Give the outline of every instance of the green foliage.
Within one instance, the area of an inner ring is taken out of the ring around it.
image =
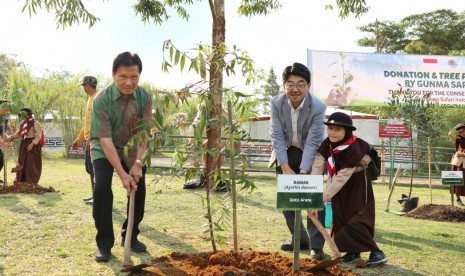
[[[259,91],[263,96],[261,100],[262,102],[263,114],[268,114],[270,110],[269,109],[269,104],[271,100],[271,98],[279,94],[280,90],[280,86],[277,82],[277,77],[274,71],[273,67],[271,67],[269,72],[265,80],[265,84],[261,86],[262,91]]]
[[[76,84],[80,82],[80,77],[74,76],[69,79],[54,80],[55,88],[54,92],[61,95],[56,102],[55,105],[51,111],[53,118],[52,122],[58,125],[62,132],[66,156],[68,152],[68,149],[74,140],[84,124],[83,119],[85,115],[85,107],[88,96],[83,91],[81,86]]]
[[[361,39],[357,40],[357,45],[363,47],[372,47],[376,48],[376,53],[402,53],[404,49],[409,42],[405,35],[406,31],[407,25],[403,23],[398,23],[391,21],[376,21],[357,28],[363,32],[371,34]]]
[[[240,14],[245,15],[250,17],[254,15],[267,15],[272,10],[278,9],[282,6],[279,1],[275,0],[242,0],[240,5],[236,11]]]
[[[442,9],[421,14],[412,15],[404,18],[401,22],[410,26],[408,34],[411,41],[421,41],[427,49],[427,53],[430,54],[447,55],[452,50],[461,50],[465,49],[465,41],[456,38],[464,37],[465,29],[465,14],[461,13],[461,14],[451,10]],[[409,54],[416,54],[414,47],[411,47],[412,52],[405,51]]]
[[[30,16],[33,14],[37,14],[37,10],[44,9],[48,12],[55,12],[56,18],[55,16],[57,27],[62,27],[63,29],[74,24],[78,24],[82,22],[89,25],[91,28],[99,19],[97,18],[87,10],[81,0],[25,0],[22,12],[27,10]]]
[[[217,121],[209,118],[210,108],[203,103],[207,102],[210,94],[209,90],[205,89],[197,92],[197,96],[187,98],[185,103],[179,104],[177,108],[173,107],[174,103],[167,94],[161,97],[170,100],[158,99],[157,102],[167,102],[167,105],[162,105],[162,110],[158,114],[164,114],[163,119],[173,125],[163,124],[163,129],[158,130],[157,135],[161,132],[171,129],[172,133],[177,127],[171,118],[174,110],[179,111],[183,108],[189,107],[198,106],[198,114],[195,123],[192,120],[192,114],[187,121],[194,127],[194,135],[193,139],[189,139],[183,138],[179,139],[175,138],[173,160],[175,164],[170,172],[180,176],[186,175],[186,179],[190,179],[196,176],[198,177],[199,171],[190,169],[191,164],[189,163],[193,158],[198,163],[193,166],[198,168],[202,162],[203,157],[207,154],[211,154],[211,149],[204,147],[205,131],[206,126],[220,124],[223,126],[224,141],[221,146],[220,151],[229,162],[244,162],[243,158],[237,150],[232,157],[229,150],[231,141],[226,139],[231,133],[233,137],[233,143],[249,139],[247,132],[241,126],[252,118],[257,116],[253,110],[258,102],[251,100],[251,96],[235,91],[228,89],[221,92],[224,101],[231,100],[234,108],[234,119],[233,124],[229,124],[224,114],[221,121]],[[212,199],[208,192],[206,195],[199,195],[204,205],[204,217],[209,221],[205,225],[204,232],[217,235],[205,237],[204,241],[214,241],[222,245],[225,241],[224,235],[220,234],[227,230],[229,225],[231,200],[228,196]],[[213,178],[216,186],[221,181],[227,181],[227,183],[236,182],[240,191],[249,192],[253,191],[255,188],[253,181],[242,172],[234,172],[228,176],[223,170],[220,174],[215,173]],[[242,168],[245,169],[245,164],[242,163]]]
[[[336,0],[336,5],[340,11],[338,16],[342,19],[343,19],[347,18],[350,14],[354,14],[356,19],[357,18],[358,18],[369,11],[369,6],[366,5],[365,0]],[[330,4],[329,4],[324,7],[329,10],[333,10],[335,8]]]
[[[6,83],[2,90],[2,97],[11,101],[10,113],[17,114],[21,108],[28,107],[33,110],[35,118],[44,126],[46,122],[46,116],[52,116],[52,125],[54,124],[61,129],[63,136],[65,149],[67,149],[77,135],[82,126],[82,121],[85,103],[87,99],[79,83],[81,76],[74,75],[68,72],[49,72],[49,74],[40,78],[33,77],[27,68],[22,65],[11,69],[6,76]],[[47,136],[47,127],[45,134]]]
[[[383,53],[431,54],[442,55],[453,55],[465,49],[465,42],[461,39],[456,39],[463,36],[465,32],[465,14],[443,9],[430,12],[408,16],[398,22],[386,21],[379,22],[377,21],[360,27],[357,29],[372,34],[357,41],[358,45],[364,47],[376,47],[376,52]]]
[[[0,53],[0,95],[4,95],[4,90],[6,87],[8,83],[8,79],[10,74],[16,71],[19,67],[23,66],[23,63],[21,62],[16,61],[14,56],[9,55]]]
[[[229,77],[232,74],[236,74],[237,67],[240,67],[241,72],[246,78],[246,84],[248,84],[254,80],[254,74],[253,61],[249,56],[247,52],[241,50],[234,46],[232,51],[229,51],[224,43],[221,43],[213,47],[209,45],[198,44],[197,48],[191,49],[197,53],[192,57],[190,53],[181,51],[174,46],[170,40],[164,42],[164,54],[162,65],[162,70],[166,72],[174,66],[179,66],[180,70],[183,71],[187,62],[189,63],[188,67],[188,71],[193,71],[200,76],[205,83],[211,72],[220,68],[224,68],[225,72]],[[216,57],[214,62],[211,61]]]
[[[454,56],[465,56],[465,49],[461,50],[453,50],[449,52],[449,55]]]
[[[427,44],[422,41],[418,40],[419,41],[412,41],[409,43],[404,47],[404,52],[406,53],[419,54],[427,55],[431,53],[432,52],[436,53],[437,52],[439,53],[438,49],[436,47],[427,45]]]
[[[24,95],[24,91],[27,91],[32,82],[32,77],[26,67],[22,67],[16,69],[9,72],[7,76],[6,83],[2,90],[2,98],[9,100],[12,102],[10,106],[10,113],[17,114],[21,108],[26,106],[22,100],[26,98]],[[13,102],[12,99],[16,99]]]
[[[133,6],[135,11],[137,15],[140,15],[143,22],[148,23],[152,22],[152,23],[160,25],[171,17],[168,10],[165,8],[168,7],[174,9],[180,18],[187,20],[189,19],[189,15],[187,11],[183,6],[184,5],[188,6],[193,4],[193,0],[167,0],[163,1],[149,0],[140,0]]]
[[[443,135],[448,132],[444,130],[443,116],[442,115],[445,110],[450,109],[451,105],[441,105],[436,103],[432,103],[429,101],[431,94],[419,95],[415,94],[412,90],[400,88],[396,92],[392,94],[387,112],[388,117],[393,117],[404,118],[406,125],[411,126],[411,131],[417,133],[417,138],[415,143],[413,139],[410,139],[412,150],[417,160],[428,161],[428,156],[424,149],[430,146],[434,146],[443,145],[443,142],[448,140]],[[432,160],[437,160],[440,158],[435,156],[433,152]],[[444,162],[449,160],[440,160]],[[420,167],[427,165],[419,165]]]
[[[438,125],[438,123],[433,115],[432,111],[437,105],[429,101],[431,94],[419,95],[415,94],[411,89],[405,89],[401,88],[392,93],[390,100],[388,104],[390,108],[388,109],[391,114],[386,114],[390,117],[398,117],[409,121],[409,123],[412,127],[421,132],[418,139],[419,143],[424,142],[425,138],[433,137],[439,134]]]

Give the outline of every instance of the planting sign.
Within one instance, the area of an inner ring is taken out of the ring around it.
[[[411,138],[411,133],[407,125],[403,123],[394,123],[390,122],[386,119],[379,119],[379,137],[384,138]]]
[[[444,185],[463,186],[464,184],[463,176],[463,172],[461,171],[442,171],[441,174],[442,184]]]
[[[323,175],[288,175],[278,174],[277,191],[277,209],[282,210],[323,210]]]
[[[465,103],[465,56],[414,55],[396,54],[380,54],[331,52],[307,50],[307,64],[312,74],[311,92],[329,105],[339,106],[354,105],[378,105],[382,103],[387,104],[395,92],[406,91],[421,98],[429,94],[429,100],[435,103],[460,105]]]

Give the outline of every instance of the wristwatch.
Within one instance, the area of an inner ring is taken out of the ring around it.
[[[134,161],[136,162],[134,163],[138,163],[141,167],[143,166],[142,161],[143,160],[138,159]]]

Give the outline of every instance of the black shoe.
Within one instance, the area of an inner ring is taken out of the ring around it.
[[[320,261],[324,259],[323,250],[321,249],[312,249],[310,252],[310,258]]]
[[[110,260],[111,256],[111,248],[98,248],[95,254],[95,261],[100,262],[107,262]]]
[[[355,262],[359,260],[360,260],[360,253],[347,253],[341,258],[343,258],[341,262],[343,264],[350,264]]]
[[[147,250],[147,246],[138,240],[136,239],[131,241],[131,250],[136,253],[146,252]],[[122,240],[121,245],[123,248],[124,246],[124,240]]]
[[[229,192],[230,190],[230,182],[227,180],[223,180],[221,178],[213,188],[214,191],[217,192]]]
[[[0,183],[4,183],[4,181],[0,179]]]
[[[293,251],[294,248],[292,243],[283,243],[281,246],[281,250],[286,251]],[[307,250],[309,249],[309,245],[307,244],[300,244],[300,250]]]
[[[457,201],[457,205],[460,206],[464,206],[464,204],[460,199],[458,200]]]
[[[370,253],[369,259],[367,263],[367,266],[374,266],[386,263],[387,261],[388,263],[388,258],[386,257],[382,251],[374,251]]]
[[[205,181],[197,180],[193,180],[188,182],[187,182],[183,185],[183,189],[194,189],[202,187],[204,185]]]
[[[85,202],[93,200],[93,197],[91,196],[87,198],[83,198],[84,203]]]

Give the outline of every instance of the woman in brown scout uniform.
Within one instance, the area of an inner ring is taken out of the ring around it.
[[[348,252],[343,257],[342,263],[351,263],[359,260],[361,252],[371,252],[367,263],[368,267],[386,263],[388,260],[384,254],[378,247],[374,240],[375,220],[375,205],[373,189],[371,183],[371,175],[365,170],[371,160],[368,154],[369,144],[351,133],[357,129],[353,126],[351,117],[341,112],[335,112],[324,123],[327,127],[328,136],[322,143],[315,158],[312,168],[312,175],[322,175],[326,166],[328,177],[328,181],[323,196],[325,202],[331,201],[333,210],[333,223],[332,234],[338,249],[342,252]]]
[[[39,182],[42,170],[42,166],[41,149],[43,145],[43,131],[40,123],[35,120],[33,113],[30,108],[24,108],[20,110],[19,117],[23,119],[17,132],[7,138],[8,141],[12,141],[17,138],[21,138],[21,142],[19,151],[18,162],[23,168],[17,172],[14,183],[22,182],[26,182],[30,184],[36,184]]]
[[[464,178],[465,180],[465,174],[463,161],[465,156],[465,124],[459,124],[453,128],[448,134],[449,137],[452,142],[455,143],[456,161],[457,159],[458,163],[452,164],[452,171],[463,171]],[[457,205],[464,206],[463,202],[461,200],[460,196],[465,196],[465,186],[454,186],[454,191],[457,201]]]

